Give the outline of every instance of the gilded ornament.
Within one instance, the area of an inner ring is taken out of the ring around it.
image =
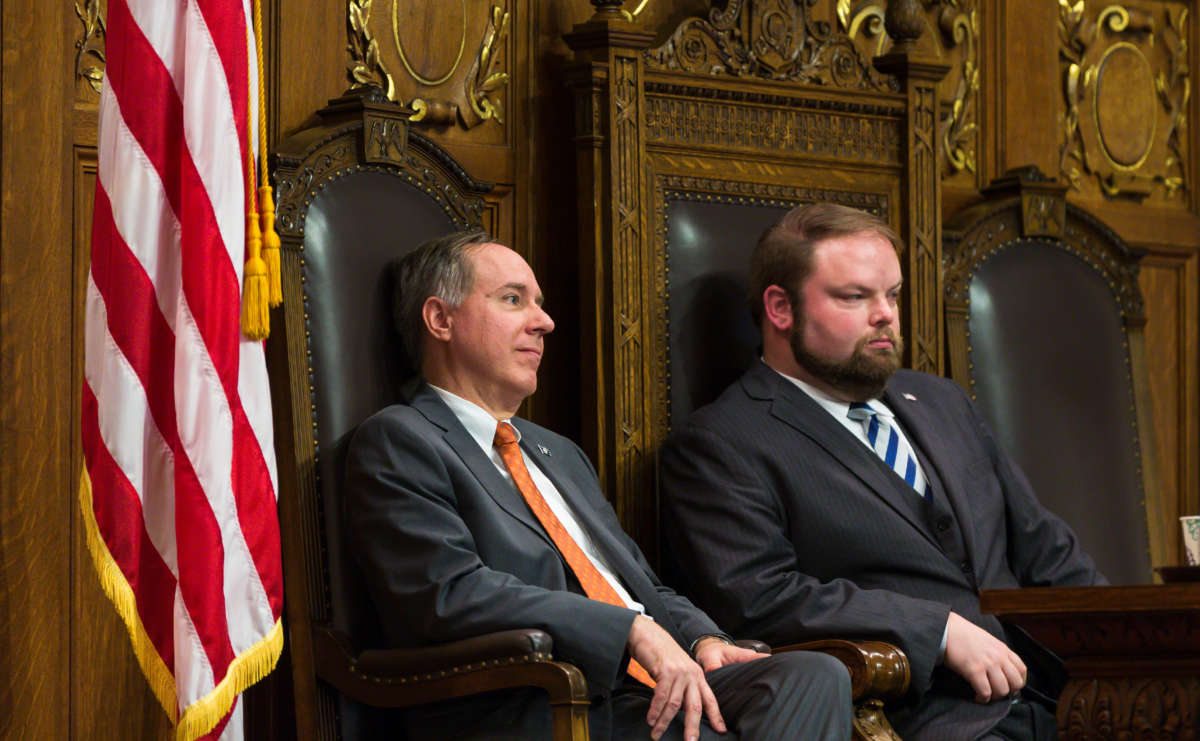
[[[1092,20],[1088,18],[1084,1],[1059,0],[1059,30],[1065,105],[1060,135],[1060,173],[1077,191],[1085,188],[1085,176],[1091,176],[1098,190],[1109,197],[1128,196],[1139,200],[1150,195],[1156,185],[1161,186],[1165,198],[1170,199],[1187,186],[1185,139],[1180,133],[1185,127],[1190,84],[1187,61],[1186,7],[1177,11],[1168,6],[1160,12],[1117,5],[1104,6]]]
[[[974,8],[959,8],[957,0],[949,0],[939,13],[939,26],[950,46],[959,46],[963,48],[960,75],[948,116],[942,123],[942,143],[947,165],[953,173],[965,170],[974,173],[976,169],[974,148],[977,126],[974,120],[974,106],[980,87],[980,77],[978,63],[978,48],[979,28],[978,11]]]
[[[351,55],[349,71],[355,87],[375,85],[382,89],[389,100],[395,100],[395,90],[393,78],[380,61],[379,46],[369,26],[371,11],[373,0],[349,0],[348,7],[349,41],[347,48]]]
[[[645,51],[647,68],[670,71],[679,70],[701,74],[785,81],[844,88],[890,91],[899,91],[895,78],[880,75],[854,45],[844,21],[840,29],[833,28],[830,23],[815,19],[811,2],[794,0],[772,0],[747,5],[746,0],[728,0],[723,8],[714,4],[706,17],[692,17],[682,22],[662,46]],[[868,12],[859,23],[866,22],[868,30],[875,26]],[[848,10],[839,7],[840,16],[847,17]]]
[[[467,76],[466,90],[471,109],[481,122],[493,117],[499,124],[503,124],[503,108],[499,99],[493,94],[506,85],[509,78],[508,73],[502,71],[494,72],[490,71],[498,56],[496,52],[506,36],[511,14],[498,6],[492,6],[488,27],[481,41],[479,54],[474,65]]]
[[[104,17],[99,0],[86,0],[84,7],[76,0],[74,6],[75,12],[84,27],[83,36],[75,42],[76,54],[76,76],[85,79],[96,93],[100,93],[106,59],[105,54],[105,45],[106,31]]]

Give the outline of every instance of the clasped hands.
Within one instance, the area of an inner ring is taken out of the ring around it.
[[[726,728],[716,699],[705,678],[705,673],[727,665],[765,658],[765,654],[731,645],[718,638],[704,638],[695,647],[693,660],[661,626],[643,615],[638,615],[631,626],[627,645],[631,656],[641,664],[655,681],[654,695],[647,715],[647,722],[651,727],[651,738],[658,740],[681,709],[684,713],[684,736],[687,741],[699,739],[699,726],[702,713],[717,732],[725,734]]]

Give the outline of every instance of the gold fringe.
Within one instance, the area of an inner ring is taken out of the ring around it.
[[[211,731],[229,711],[235,698],[243,691],[269,674],[275,667],[282,650],[284,640],[281,621],[277,620],[269,633],[252,647],[236,657],[230,665],[225,677],[210,693],[185,708],[176,730],[176,741],[191,741]]]
[[[192,741],[209,732],[229,711],[236,696],[271,672],[275,667],[281,654],[284,640],[281,620],[276,620],[272,630],[257,643],[234,659],[222,681],[208,694],[185,708],[181,718],[179,714],[175,681],[147,634],[137,612],[136,599],[131,588],[100,535],[93,511],[93,493],[86,466],[81,474],[80,495],[87,544],[99,575],[102,587],[114,605],[127,628],[135,655],[153,692],[176,729],[177,741]]]
[[[178,712],[175,680],[147,634],[138,614],[135,595],[100,534],[93,510],[93,494],[89,475],[85,466],[81,478],[79,494],[88,549],[97,570],[102,588],[112,602],[128,631],[135,656],[154,694],[173,724],[177,722]]]
[[[281,257],[280,253],[281,241],[275,229],[275,205],[273,201],[272,189],[270,185],[262,185],[258,190],[260,206],[262,229],[262,255],[267,266],[269,290],[269,305],[274,308],[282,303],[281,273]]]

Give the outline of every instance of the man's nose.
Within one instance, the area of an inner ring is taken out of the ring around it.
[[[531,322],[530,331],[543,334],[547,334],[553,331],[555,324],[553,320],[547,312],[540,306],[536,306],[534,314]]]
[[[871,326],[885,326],[895,323],[898,314],[896,305],[888,298],[879,298],[872,302],[870,320]]]

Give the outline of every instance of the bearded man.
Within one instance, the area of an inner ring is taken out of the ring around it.
[[[867,213],[829,203],[796,208],[761,236],[752,258],[750,308],[762,332],[762,359],[711,404],[700,409],[667,441],[660,458],[668,550],[688,594],[719,623],[735,633],[759,636],[776,645],[829,636],[883,639],[902,647],[913,669],[910,695],[887,715],[905,740],[1054,739],[1054,706],[1062,665],[1028,636],[980,611],[978,590],[1043,585],[1090,585],[1106,583],[1067,525],[1039,504],[1025,476],[998,445],[962,388],[946,379],[899,368],[900,240],[887,224]]]

